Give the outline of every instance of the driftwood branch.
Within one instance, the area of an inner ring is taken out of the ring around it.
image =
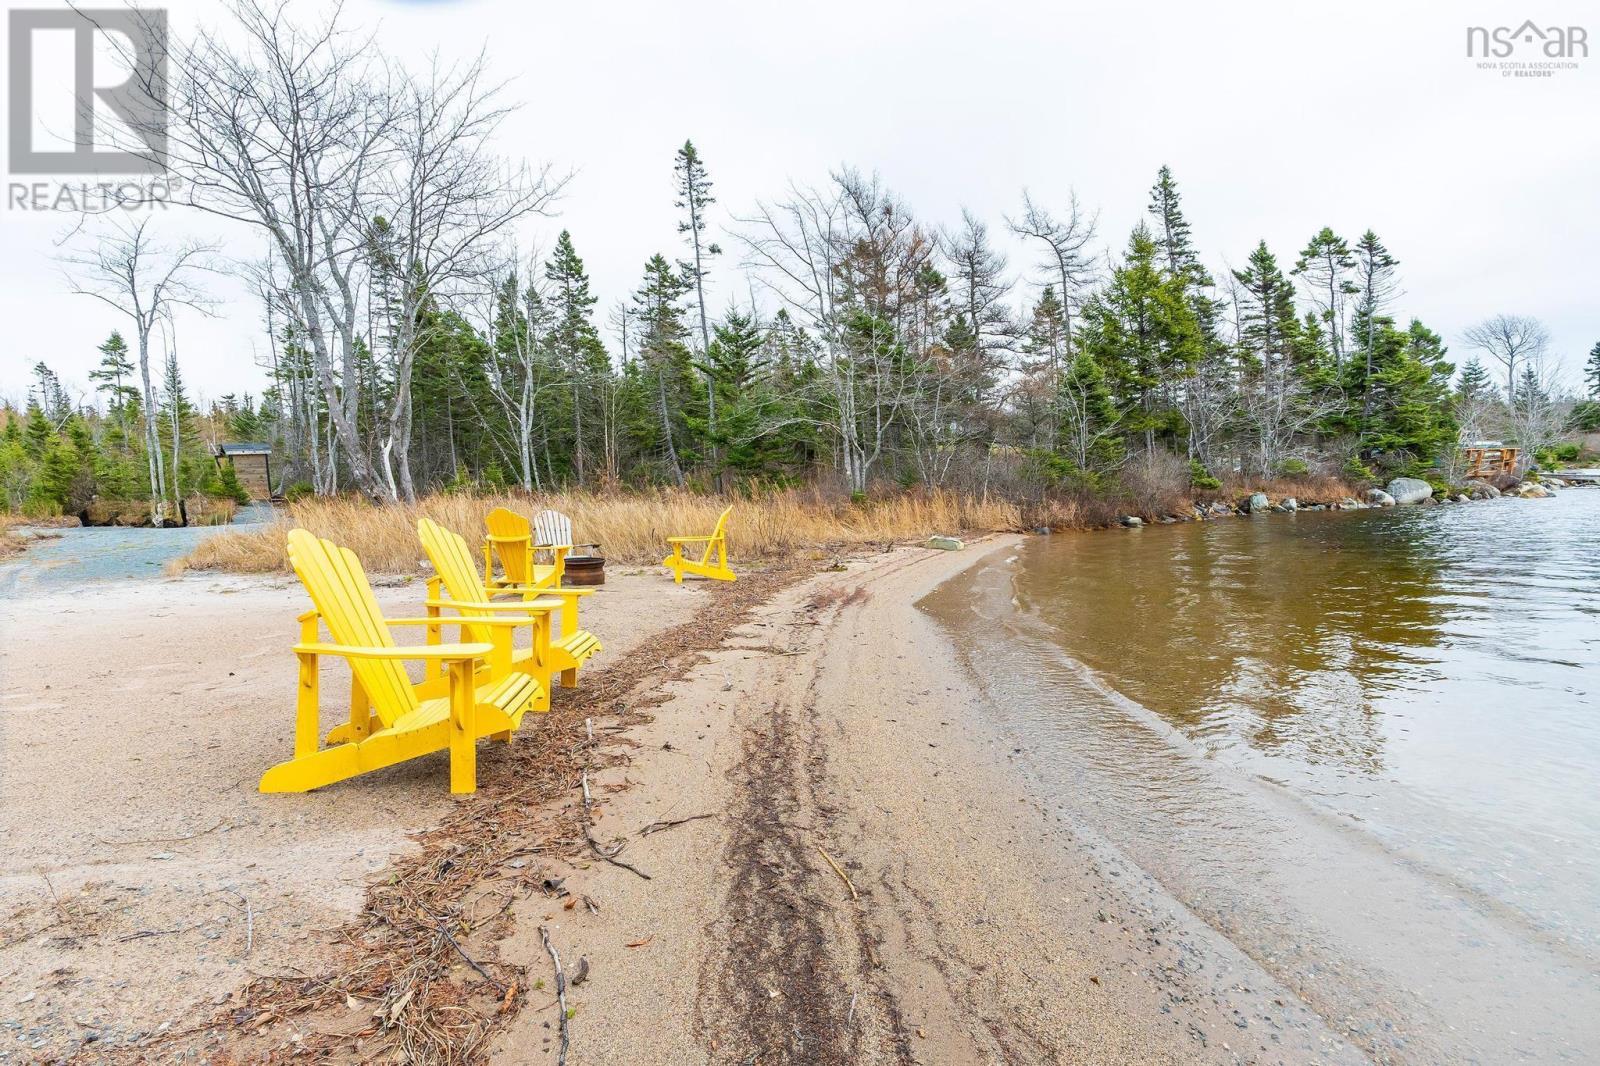
[[[620,844],[608,852],[594,837],[592,831],[592,800],[587,777],[587,770],[581,776],[584,813],[584,834],[591,851],[599,858],[611,864],[629,871],[646,880],[652,879],[651,875],[616,857],[624,845]]]
[[[551,958],[554,965],[557,1000],[560,1010],[559,1032],[560,1042],[557,1066],[565,1066],[570,1043],[568,1010],[566,1000],[566,981],[559,956],[551,941],[547,927],[541,924],[540,932],[544,947]]]
[[[642,837],[694,821],[716,817],[715,813],[704,813],[682,818],[652,822],[641,829],[638,835]]]
[[[440,924],[437,929],[440,934],[464,961],[483,978],[493,984],[500,993],[506,992],[506,986],[490,974],[464,950],[451,934],[445,924]]]
[[[857,900],[859,896],[855,887],[844,870],[820,845],[815,845],[818,851],[843,881],[849,890],[853,900]]]

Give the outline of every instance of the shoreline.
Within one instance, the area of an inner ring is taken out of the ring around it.
[[[1358,1062],[1364,1057],[1291,993],[1120,853],[1039,802],[962,650],[922,603],[937,588],[1011,563],[1026,536],[1000,533],[951,552],[904,546],[851,556],[818,572],[763,573],[735,586],[674,585],[654,571],[617,573],[591,625],[635,683],[615,692],[577,691],[596,727],[593,832],[608,847],[625,842],[628,868],[555,848],[498,875],[524,890],[460,950],[445,976],[466,991],[485,989],[461,958],[521,977],[500,989],[514,1007],[485,1023],[489,1059],[524,1062],[550,1051],[559,1035],[544,930],[572,973],[582,960],[588,979],[569,988],[573,1062],[982,1062]],[[45,871],[57,910],[67,897],[72,944],[43,944],[4,984],[22,996],[64,958],[79,967],[79,988],[41,992],[39,1006],[0,1011],[7,1032],[37,1030],[49,996],[72,1019],[97,995],[132,1019],[125,1027],[66,1026],[79,1048],[138,1057],[190,1024],[189,1050],[285,1050],[310,1035],[358,1030],[372,1010],[250,1016],[259,1033],[239,1028],[246,974],[318,971],[339,928],[352,929],[377,886],[475,808],[450,801],[431,761],[301,797],[261,797],[219,780],[223,803],[180,782],[92,806],[46,837],[18,828],[0,949],[13,949],[15,927],[49,920],[49,902],[32,883]],[[22,657],[70,636],[51,675],[53,714],[88,714],[73,702],[129,669],[145,715],[218,692],[242,705],[226,720],[211,721],[202,704],[141,740],[174,747],[169,765],[130,769],[133,786],[152,773],[186,773],[220,744],[251,777],[278,756],[291,725],[292,658],[284,654],[302,593],[292,580],[193,575],[179,580],[121,583],[89,607],[84,589],[46,594],[55,624],[6,650]],[[90,675],[55,679],[149,617],[209,633],[204,654],[183,655],[152,629]],[[28,761],[45,741],[11,719],[0,754],[9,794],[34,782],[48,807],[51,786]],[[582,814],[572,782],[557,782],[535,815],[566,826]],[[237,909],[224,895],[250,884],[257,943],[240,951]],[[189,905],[179,878],[204,882],[208,908],[188,932],[177,928]],[[391,578],[378,591],[386,606],[408,604],[417,590]],[[106,866],[103,838],[152,842]],[[77,729],[54,725],[64,756],[85,743]],[[12,682],[3,714],[38,706]],[[185,968],[176,953],[199,951],[207,966]]]
[[[507,948],[519,956],[537,951],[536,926],[545,925],[564,959],[586,959],[592,976],[567,998],[574,1010],[572,1063],[805,1061],[823,1063],[1364,1061],[1293,996],[1109,849],[1079,837],[1030,795],[939,626],[918,604],[933,588],[1016,551],[1020,536],[990,538],[958,554],[902,547],[799,582],[768,601],[670,690],[649,724],[633,732],[631,761],[599,784],[632,783],[606,801],[605,821],[626,830],[687,818],[669,832],[634,838],[626,853],[652,880],[604,864],[568,873],[569,890],[600,902],[598,915],[533,901]],[[492,1060],[526,1061],[552,1045],[549,1016],[525,1012],[494,1043]]]

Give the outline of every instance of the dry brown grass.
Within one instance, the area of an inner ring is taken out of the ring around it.
[[[966,534],[1024,529],[1023,506],[1006,500],[944,493],[909,492],[858,502],[812,490],[798,489],[733,500],[678,491],[630,494],[434,495],[414,504],[378,506],[353,498],[307,499],[290,505],[272,525],[234,530],[208,539],[178,564],[178,568],[252,572],[286,571],[285,536],[289,528],[302,527],[353,549],[371,572],[415,572],[422,557],[416,534],[416,520],[425,516],[463,535],[475,547],[481,542],[484,515],[502,505],[528,515],[550,507],[571,516],[578,542],[598,542],[608,561],[638,565],[657,563],[666,553],[666,536],[711,532],[722,509],[732,502],[736,507],[728,528],[729,551],[734,561],[782,559],[826,549],[919,540],[934,534]]]

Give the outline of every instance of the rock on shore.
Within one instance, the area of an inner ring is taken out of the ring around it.
[[[1392,498],[1394,503],[1401,505],[1419,504],[1433,496],[1433,487],[1427,482],[1420,479],[1403,477],[1391,480],[1386,487],[1387,494]]]

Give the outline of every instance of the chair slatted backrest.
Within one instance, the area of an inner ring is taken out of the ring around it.
[[[485,602],[489,595],[476,569],[466,540],[452,531],[426,518],[418,520],[418,534],[425,552],[448,593],[450,599],[468,603]],[[480,627],[463,627],[463,641],[489,641],[491,636]]]
[[[485,522],[489,540],[493,545],[508,584],[527,584],[532,582],[531,563],[531,549],[532,532],[527,518],[504,507],[492,510],[486,517]]]
[[[546,546],[572,546],[573,528],[569,517],[553,510],[546,510],[539,513],[534,519],[535,547]]]
[[[288,554],[292,567],[309,596],[335,644],[368,647],[389,647],[396,646],[358,558],[353,552],[299,528],[288,533]],[[414,688],[400,661],[351,659],[350,665],[375,711],[386,727],[419,705]]]
[[[733,509],[732,504],[720,515],[710,540],[706,542],[705,550],[701,560],[703,564],[709,564],[712,558],[717,555],[719,543],[725,541],[725,528]]]

